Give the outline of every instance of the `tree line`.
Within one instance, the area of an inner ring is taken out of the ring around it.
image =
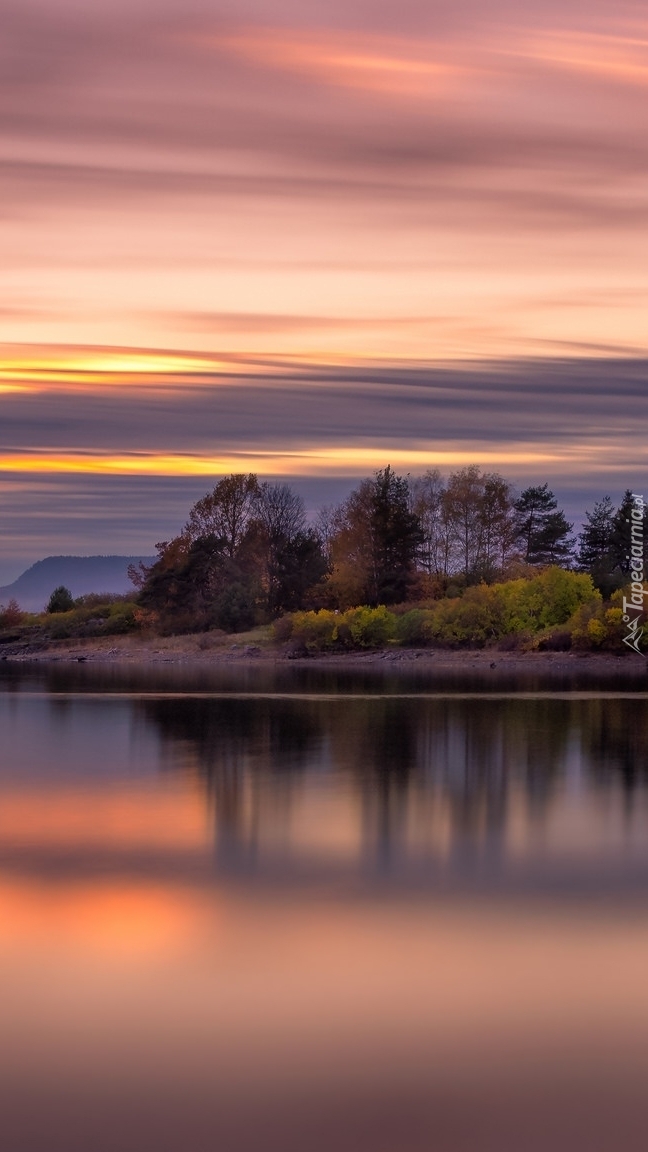
[[[429,601],[459,594],[468,587],[524,576],[551,565],[587,573],[606,598],[629,581],[632,495],[628,490],[616,509],[608,495],[593,505],[577,538],[547,483],[528,487],[518,494],[504,477],[473,465],[456,470],[445,478],[435,469],[420,477],[398,476],[389,465],[362,481],[339,505],[322,509],[314,522],[309,523],[303,499],[287,484],[263,482],[254,474],[235,474],[225,477],[191,508],[186,524],[177,537],[158,544],[155,564],[130,569],[144,621],[170,631],[215,627],[238,632],[290,612],[327,608],[339,612],[358,605],[376,606]]]

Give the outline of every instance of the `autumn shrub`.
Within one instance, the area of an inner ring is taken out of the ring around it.
[[[11,598],[6,606],[0,604],[0,629],[4,629],[15,628],[23,622],[25,616],[16,600]]]
[[[315,611],[301,611],[282,618],[273,625],[273,638],[279,642],[291,641],[303,645],[309,651],[321,651],[379,647],[388,642],[396,635],[396,617],[383,606],[373,608],[362,606],[343,613],[326,609]]]
[[[343,623],[349,631],[353,647],[370,648],[380,647],[394,638],[396,630],[396,617],[384,606],[379,606],[374,608],[364,607],[349,610],[344,614]]]
[[[533,633],[567,623],[580,607],[587,604],[601,604],[601,598],[588,574],[570,572],[552,565],[531,579],[520,579],[493,586],[493,590],[500,597],[504,613],[503,623],[505,632],[528,631]]]
[[[427,629],[432,640],[451,647],[469,645],[482,646],[499,638],[505,633],[503,609],[497,586],[478,585],[467,589],[463,596],[442,601],[431,611]]]
[[[570,646],[572,629],[579,644],[582,632],[588,645],[607,644],[614,632],[617,608],[603,610],[602,601],[589,576],[552,567],[529,578],[522,577],[500,584],[482,584],[466,588],[463,594],[427,602],[425,606],[400,605],[393,611],[383,606],[351,608],[342,613],[326,609],[296,613],[277,622],[274,627],[275,640],[290,639],[312,651],[380,647],[394,641],[404,645],[435,645],[451,647],[496,645],[513,650],[533,645],[550,647],[555,633],[555,647],[562,649]]]
[[[307,649],[320,651],[333,648],[339,642],[339,632],[340,614],[328,609],[321,609],[317,611],[303,611],[294,613],[291,618],[292,624],[290,635],[293,640],[304,645]],[[277,632],[275,627],[275,637]]]
[[[424,646],[430,643],[431,639],[430,623],[433,618],[433,613],[423,608],[414,608],[401,615],[397,616],[395,626],[395,638],[402,644],[406,646]]]
[[[623,646],[623,637],[626,631],[623,621],[623,610],[621,606],[623,591],[614,592],[610,603],[585,604],[574,615],[570,623],[572,642],[575,648],[583,650],[621,650]]]
[[[275,620],[272,626],[272,637],[275,642],[280,643],[284,643],[290,640],[293,634],[294,619],[293,614],[286,614]]]
[[[139,611],[133,599],[112,596],[103,601],[94,597],[83,598],[79,606],[69,611],[48,614],[47,631],[50,638],[54,640],[74,639],[129,634],[140,627]]]

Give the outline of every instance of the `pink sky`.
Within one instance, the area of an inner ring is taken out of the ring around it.
[[[643,358],[647,351],[648,243],[648,17],[643,3],[485,3],[281,2],[203,3],[46,0],[0,2],[0,404],[19,387],[51,403],[74,388],[101,398],[108,383],[103,376],[70,375],[71,366],[123,371],[122,386],[130,395],[163,371],[181,406],[189,372],[226,354],[264,357],[262,373],[271,389],[282,375],[267,357],[304,357],[327,365],[428,364],[533,358]],[[46,428],[36,403],[33,428],[4,424],[0,477],[27,484],[17,453],[41,453],[41,476],[65,471],[75,444],[54,414]],[[479,440],[457,425],[451,443],[390,443],[389,426],[369,445],[368,467],[386,462],[386,452],[480,454]],[[145,448],[151,475],[180,451],[171,432]],[[494,448],[491,427],[486,439],[504,469],[534,435],[510,444],[506,428]],[[596,471],[598,459],[585,451],[597,436],[585,405],[578,467]],[[119,422],[114,420],[101,449],[126,474]],[[342,446],[323,421],[302,444],[307,456],[314,442],[335,455]],[[216,432],[207,459],[228,464],[234,447]],[[272,448],[289,474],[280,426]],[[183,352],[170,375],[161,351]],[[261,451],[252,419],[247,452]]]

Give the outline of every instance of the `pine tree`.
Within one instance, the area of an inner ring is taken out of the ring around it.
[[[378,471],[372,484],[370,529],[372,538],[375,580],[375,600],[379,603],[393,603],[405,599],[414,568],[415,559],[424,539],[419,518],[410,508],[410,491],[407,479],[396,475],[388,465],[384,470]]]
[[[522,546],[522,556],[528,564],[539,565],[568,563],[571,558],[573,549],[573,540],[571,533],[573,525],[568,522],[563,511],[558,509],[556,498],[546,483],[540,486],[531,486],[524,491],[514,505],[517,525],[517,537]]]
[[[406,599],[416,572],[416,563],[424,538],[419,516],[411,510],[412,496],[408,480],[399,476],[388,466],[362,482],[331,515],[330,551],[332,564],[332,574],[328,586],[338,604],[351,606],[364,603],[372,605],[397,603]]]
[[[618,585],[620,586],[627,581],[632,568],[631,551],[631,535],[632,513],[636,505],[632,492],[628,489],[624,494],[621,503],[614,516],[611,537],[611,568],[619,574]],[[643,524],[644,562],[646,558],[646,547],[648,543],[648,528],[646,511],[644,510]]]
[[[71,611],[74,607],[74,601],[71,593],[69,589],[63,585],[59,585],[51,594],[46,610],[47,614],[53,614]]]
[[[579,545],[577,557],[577,563],[580,570],[589,573],[599,590],[608,596],[617,585],[614,575],[615,562],[612,551],[615,516],[611,498],[607,495],[594,504],[592,512],[586,511],[586,522],[579,536]]]

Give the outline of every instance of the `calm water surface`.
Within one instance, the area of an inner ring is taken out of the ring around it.
[[[349,677],[315,671],[144,672],[5,664],[0,670],[0,1106],[7,1151],[330,1150],[345,1152],[519,1152],[645,1148],[645,1082],[648,1069],[648,719],[645,675],[624,683],[457,678],[451,681],[387,673]]]

